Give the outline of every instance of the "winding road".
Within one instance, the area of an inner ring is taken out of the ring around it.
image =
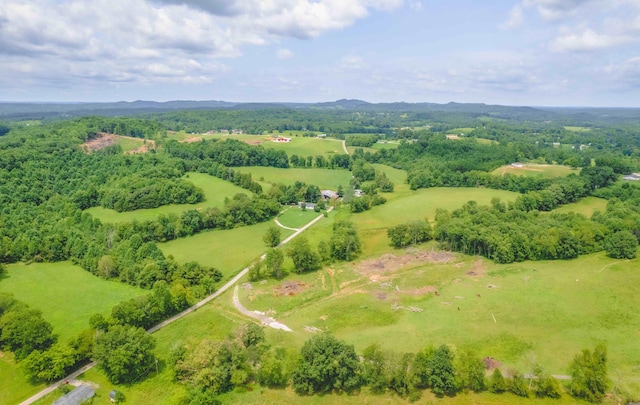
[[[235,284],[248,272],[250,267],[246,267],[228,282],[221,287],[215,292],[192,306],[181,312],[147,330],[149,334],[153,333],[158,330],[195,311],[221,295]],[[78,376],[96,366],[97,362],[92,362],[75,371],[64,378],[50,385],[18,405],[29,405],[54,391],[59,385],[63,384],[67,381],[75,380]],[[282,246],[289,242],[305,230],[323,218],[325,214],[321,214],[302,227],[298,229],[291,235],[282,241],[278,246]],[[271,318],[264,316],[267,319],[271,319],[271,323],[267,323],[271,327],[284,330],[291,331],[286,325],[280,324]],[[256,318],[256,313],[249,311],[240,304],[238,299],[239,307],[236,306],[240,312],[250,317],[262,320],[261,318]],[[259,259],[263,261],[267,254],[263,254]],[[237,291],[234,295],[234,305],[237,299]],[[287,228],[283,226],[276,220],[277,223],[284,228],[293,230],[293,228]],[[272,323],[278,324],[282,327],[275,327]],[[328,213],[334,208],[330,207]],[[245,311],[240,310],[241,306]]]

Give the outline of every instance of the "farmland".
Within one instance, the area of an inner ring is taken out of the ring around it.
[[[570,174],[579,174],[579,169],[573,169],[567,166],[559,165],[548,165],[524,163],[519,166],[511,165],[506,165],[494,170],[493,174],[503,175],[508,173],[514,175],[518,175],[531,177],[550,178],[566,176]]]
[[[204,191],[204,201],[196,204],[175,204],[162,206],[157,208],[143,209],[125,212],[118,212],[114,210],[101,207],[94,207],[87,210],[87,212],[104,222],[130,222],[134,220],[141,221],[155,219],[160,215],[174,214],[179,215],[184,211],[194,209],[199,210],[214,207],[222,207],[226,198],[230,198],[239,193],[251,194],[250,192],[242,188],[231,183],[203,173],[189,173],[185,176],[185,180],[189,181]]]
[[[319,169],[320,168],[300,169],[293,168],[287,169],[269,167],[255,166],[253,167],[244,167],[237,170],[243,173],[251,173],[253,179],[264,181],[270,183],[281,183],[287,185],[291,185],[298,181],[316,185],[322,189],[328,189],[335,190],[340,186],[348,186],[351,176],[350,172],[345,170]]]

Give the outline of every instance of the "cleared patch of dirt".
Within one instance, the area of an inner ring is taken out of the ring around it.
[[[298,294],[304,291],[308,286],[307,284],[297,281],[285,281],[278,286],[275,290],[275,296],[293,296]]]
[[[489,356],[482,359],[483,363],[484,363],[487,370],[490,371],[500,367],[503,364],[499,361]]]
[[[261,140],[247,140],[243,142],[253,146],[262,144],[264,142]]]
[[[467,275],[473,277],[482,277],[486,275],[486,269],[482,260],[480,259],[473,262],[472,269],[466,272]]]
[[[86,142],[81,145],[86,152],[91,152],[97,150],[103,149],[114,144],[116,140],[116,136],[112,134],[104,133],[98,133],[97,137]]]
[[[193,143],[201,141],[203,139],[200,137],[188,137],[190,138],[186,138],[178,142],[183,143]]]
[[[408,251],[406,254],[397,256],[393,254],[387,254],[375,259],[364,260],[356,265],[356,271],[360,274],[369,277],[371,281],[377,282],[385,278],[380,275],[386,273],[392,273],[407,265],[414,265],[422,263],[447,263],[452,261],[456,257],[453,253],[445,251],[438,251],[432,250],[430,251]]]

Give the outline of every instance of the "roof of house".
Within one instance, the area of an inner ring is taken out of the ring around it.
[[[81,385],[76,388],[63,396],[57,400],[53,402],[53,405],[79,405],[88,399],[92,398],[96,394],[93,388],[87,385]]]

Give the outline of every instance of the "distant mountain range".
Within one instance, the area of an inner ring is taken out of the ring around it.
[[[168,112],[182,110],[253,110],[278,108],[324,110],[350,110],[366,112],[407,112],[428,114],[441,112],[480,117],[481,116],[528,121],[558,120],[563,118],[588,122],[617,121],[629,121],[640,122],[640,108],[536,107],[491,105],[480,103],[459,103],[451,102],[446,104],[397,102],[393,103],[370,103],[366,101],[354,99],[343,99],[331,102],[307,103],[283,102],[261,103],[246,103],[211,100],[207,101],[198,101],[180,100],[164,102],[147,101],[91,103],[16,103],[8,102],[0,103],[0,119],[33,119],[95,115],[118,116]]]

